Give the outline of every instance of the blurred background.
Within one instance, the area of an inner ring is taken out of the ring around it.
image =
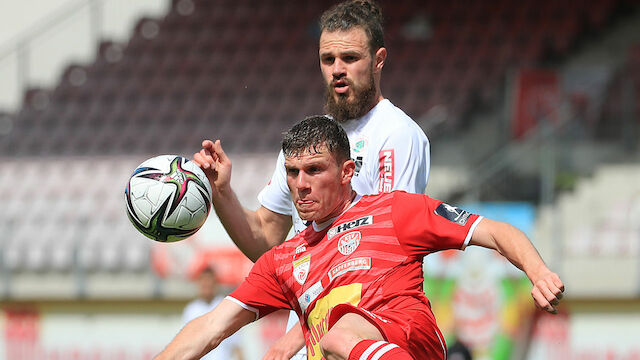
[[[319,15],[335,1],[229,0],[26,0],[0,3],[0,359],[150,359],[179,331],[183,306],[197,295],[193,279],[204,266],[213,265],[226,292],[233,290],[252,264],[236,250],[214,214],[193,238],[174,244],[154,243],[136,232],[125,215],[123,192],[129,176],[139,163],[157,154],[180,154],[191,158],[203,138],[220,138],[234,163],[233,185],[245,207],[258,208],[256,194],[270,180],[282,131],[308,114],[322,113],[323,87],[317,57]],[[476,359],[640,359],[640,102],[640,3],[636,0],[436,1],[382,0],[388,58],[382,77],[382,94],[410,115],[424,129],[431,141],[432,167],[426,194],[519,226],[528,234],[550,267],[559,273],[566,285],[566,298],[557,317],[534,311],[527,282],[515,268],[488,252],[441,253],[427,256],[425,290],[450,346],[469,348]],[[246,359],[259,359],[269,345],[283,333],[287,314],[277,313],[245,328],[240,334]]]

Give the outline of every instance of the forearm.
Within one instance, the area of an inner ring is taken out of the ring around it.
[[[485,239],[479,243],[479,245],[496,250],[514,265],[525,273],[532,283],[536,281],[543,275],[550,271],[531,242],[523,232],[509,224],[484,218],[477,230],[486,231]]]
[[[224,299],[217,307],[208,313],[193,320],[186,325],[163,351],[154,359],[159,360],[199,359],[210,351],[215,348],[225,339],[234,333],[243,326],[255,320],[256,316],[253,312],[244,309],[234,302]]]
[[[273,245],[268,242],[263,230],[261,221],[255,212],[244,208],[239,201],[234,191],[230,188],[217,194],[212,201],[217,215],[228,234],[241,251],[250,259],[254,262],[264,253],[269,250]]]
[[[199,359],[219,344],[222,340],[222,334],[209,333],[210,329],[209,323],[211,315],[207,314],[188,323],[176,336],[171,342],[155,359],[156,360]]]
[[[497,250],[512,263],[526,274],[533,286],[531,294],[537,306],[553,314],[557,313],[556,305],[563,296],[564,286],[560,278],[547,267],[534,247],[523,232],[508,224],[487,219],[483,219],[474,232],[471,240],[471,244],[477,245]]]

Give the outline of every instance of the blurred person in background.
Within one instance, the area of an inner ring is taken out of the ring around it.
[[[415,193],[425,193],[430,167],[429,140],[420,127],[408,116],[382,95],[380,85],[381,75],[387,56],[384,40],[382,10],[373,0],[349,0],[338,4],[323,13],[320,20],[319,61],[326,88],[325,111],[345,129],[351,145],[351,155],[356,165],[352,185],[359,194],[374,194],[399,190]],[[269,249],[284,242],[293,224],[294,233],[300,233],[309,224],[301,220],[296,211],[287,188],[283,154],[280,152],[271,181],[258,195],[261,207],[254,211],[243,209],[229,184],[218,182],[214,185],[213,202],[217,214],[230,236],[243,253],[254,262]],[[297,317],[292,312],[287,329],[293,329],[271,347],[264,359],[306,359],[302,334]],[[221,152],[220,143],[204,140],[201,152],[194,155],[194,160],[205,170],[213,184],[213,168],[215,164],[212,155]],[[300,349],[298,356],[292,356]]]
[[[225,297],[221,294],[216,272],[211,267],[205,267],[199,272],[195,282],[196,282],[198,293],[197,298],[188,303],[183,310],[182,319],[183,323],[185,324],[209,312],[217,306]],[[201,358],[205,360],[242,360],[244,359],[241,347],[241,341],[239,334],[233,334],[222,342],[218,347]]]
[[[423,259],[427,254],[446,249],[463,249],[473,245],[495,250],[524,272],[532,284],[531,295],[537,307],[554,314],[564,291],[561,279],[547,267],[525,234],[507,223],[491,220],[426,196],[399,191],[361,196],[350,186],[356,165],[350,157],[349,140],[340,125],[326,116],[313,116],[301,121],[285,134],[282,147],[285,156],[286,180],[297,211],[303,220],[312,222],[304,231],[260,257],[243,283],[211,312],[187,324],[157,359],[192,359],[214,347],[243,326],[279,309],[292,309],[301,315],[309,359],[378,359],[382,360],[447,359],[446,347],[423,289]],[[218,177],[230,175],[223,168],[230,166],[225,153],[215,154]]]

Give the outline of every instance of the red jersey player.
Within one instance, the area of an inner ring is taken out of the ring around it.
[[[549,270],[524,234],[510,225],[481,217],[423,195],[396,192],[361,197],[351,189],[350,182],[355,166],[349,155],[349,143],[343,129],[332,120],[324,116],[314,116],[297,123],[285,136],[283,143],[287,181],[296,208],[302,219],[314,221],[307,229],[293,238],[265,253],[256,263],[246,280],[214,310],[188,324],[160,355],[159,359],[196,358],[210,350],[242,326],[278,309],[293,309],[300,315],[309,359],[446,359],[446,346],[437,326],[427,298],[422,290],[422,258],[429,253],[445,249],[463,249],[468,245],[477,245],[497,250],[525,273],[533,284],[532,295],[537,306],[553,313],[565,289],[558,276]]]

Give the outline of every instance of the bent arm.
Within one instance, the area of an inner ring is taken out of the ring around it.
[[[213,202],[216,213],[225,229],[231,238],[238,247],[248,258],[254,262],[263,254],[271,248],[278,245],[283,242],[291,226],[291,217],[271,211],[264,207],[260,207],[255,212],[242,207],[234,192],[230,188],[225,192],[220,192],[214,197]]]
[[[186,325],[176,336],[171,342],[155,359],[160,360],[195,359],[199,359],[213,349],[219,345],[221,341],[234,333],[243,326],[255,320],[257,315],[253,312],[245,309],[230,300],[224,299],[218,306],[208,313],[193,320]]]
[[[558,275],[552,272],[546,265],[535,248],[523,232],[509,224],[484,218],[480,221],[471,238],[470,245],[476,245],[496,250],[513,264],[525,273],[533,285],[532,295],[537,306],[551,313],[557,313],[555,306],[563,296],[564,286]]]
[[[254,262],[267,250],[283,242],[291,226],[290,216],[277,213],[264,208],[253,211],[243,208],[231,186],[232,163],[224,151],[219,140],[215,141],[205,140],[202,143],[202,150],[194,155],[193,161],[200,166],[210,181],[212,192],[212,202],[219,219],[234,242],[242,252]]]

